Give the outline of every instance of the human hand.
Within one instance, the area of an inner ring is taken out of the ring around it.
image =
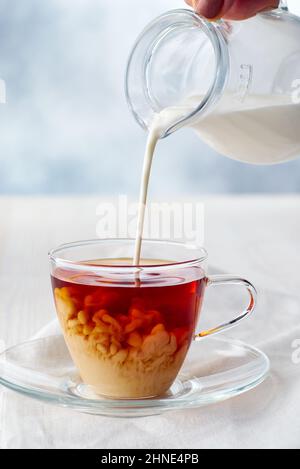
[[[270,9],[277,8],[279,4],[279,0],[186,0],[187,3],[194,8],[196,12],[209,19],[226,18],[224,19],[240,20],[255,16],[256,13]]]

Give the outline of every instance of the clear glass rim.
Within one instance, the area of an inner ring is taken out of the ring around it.
[[[73,242],[63,244],[49,251],[48,255],[50,262],[52,261],[56,266],[69,268],[86,271],[90,270],[94,272],[103,272],[107,271],[117,273],[133,273],[139,270],[143,270],[143,272],[150,272],[154,270],[159,271],[180,268],[190,267],[201,264],[207,260],[208,254],[205,248],[196,244],[182,242],[153,239],[144,239],[142,244],[147,245],[151,244],[164,246],[166,245],[185,249],[195,254],[195,256],[192,256],[183,261],[173,262],[163,264],[130,265],[102,264],[95,264],[87,262],[83,264],[82,261],[74,261],[60,257],[61,252],[76,249],[76,248],[109,244],[122,245],[122,243],[131,243],[134,249],[135,238],[107,238],[105,239],[93,239]]]
[[[213,45],[216,61],[216,68],[214,80],[202,101],[192,112],[167,129],[161,138],[165,138],[184,125],[192,122],[197,115],[219,99],[226,84],[229,71],[229,59],[228,52],[224,38],[217,27],[213,24],[193,11],[188,9],[173,9],[161,15],[151,22],[142,32],[138,37],[131,51],[127,64],[125,79],[125,93],[128,106],[138,124],[145,130],[148,128],[141,116],[136,112],[134,104],[131,99],[129,88],[129,77],[131,65],[137,48],[141,40],[148,30],[149,30],[159,22],[165,19],[169,16],[173,16],[177,14],[184,15],[192,21],[196,21],[198,25],[205,33]]]

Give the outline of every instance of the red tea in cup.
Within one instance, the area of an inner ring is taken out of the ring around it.
[[[229,275],[207,276],[205,272],[206,251],[196,246],[179,243],[143,240],[143,259],[138,266],[132,266],[132,254],[134,250],[134,239],[83,241],[62,246],[50,253],[50,260],[53,289],[57,312],[67,346],[85,384],[90,386],[98,394],[112,398],[127,399],[139,399],[161,396],[170,388],[183,364],[192,340],[223,331],[237,324],[255,310],[256,292],[252,284],[244,279]],[[242,286],[249,293],[249,302],[246,308],[228,322],[197,334],[196,329],[206,287],[224,285]],[[152,259],[173,259],[161,262]]]
[[[75,273],[71,269],[66,270],[58,268],[53,272],[52,282],[57,311],[68,348],[84,382],[92,386],[96,393],[113,398],[143,398],[161,395],[169,389],[176,377],[184,361],[190,344],[194,336],[206,281],[203,271],[200,267],[188,267],[179,271],[175,267],[167,275],[162,277],[154,272],[147,280],[137,274],[135,281],[116,286],[113,280],[86,272]],[[107,260],[89,262],[88,265],[97,265],[130,266],[131,261],[123,259],[109,261]],[[167,264],[171,266],[169,262],[147,260],[140,264],[162,265]]]

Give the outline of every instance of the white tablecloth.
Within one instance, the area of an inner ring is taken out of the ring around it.
[[[104,418],[78,414],[68,410],[44,405],[1,388],[0,393],[0,447],[7,448],[216,448],[300,448],[300,362],[293,346],[300,337],[299,279],[300,265],[300,197],[230,197],[226,198],[202,198],[206,208],[206,246],[209,251],[211,264],[227,272],[239,274],[253,281],[258,288],[260,300],[255,317],[228,334],[259,347],[269,355],[272,364],[271,377],[256,390],[229,401],[205,408],[171,413],[160,416],[129,420]],[[48,277],[47,250],[60,242],[95,237],[97,199],[0,199],[1,218],[0,225],[0,336],[2,347],[18,343],[31,337],[54,317],[54,313]],[[212,304],[208,296],[206,310],[210,309]]]

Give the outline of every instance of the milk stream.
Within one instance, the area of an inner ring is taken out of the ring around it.
[[[172,125],[188,112],[191,105],[188,101],[176,107],[167,108],[154,116],[152,124],[149,130],[145,151],[140,193],[139,204],[137,228],[134,257],[133,260],[133,265],[138,266],[140,262],[145,217],[145,215],[150,177],[151,173],[153,158],[158,141],[168,128]]]
[[[160,134],[156,125],[154,125],[150,130],[147,141],[144,159],[144,163],[142,175],[140,194],[138,215],[137,230],[135,245],[135,250],[133,262],[133,265],[139,265],[140,263],[141,251],[145,217],[146,206],[148,193],[149,183],[153,159],[154,154],[156,146],[161,134]]]
[[[202,140],[219,153],[239,161],[254,164],[273,164],[290,160],[300,155],[300,104],[293,104],[290,97],[278,96],[255,96],[247,99],[245,103],[241,103],[227,95],[222,98],[217,108],[191,125],[197,132]],[[166,130],[193,111],[202,100],[202,96],[191,96],[177,106],[166,108],[160,113],[155,115],[149,131],[146,147],[140,194],[137,232],[133,265],[139,265],[140,260],[146,207],[149,183],[154,153],[158,141]]]

